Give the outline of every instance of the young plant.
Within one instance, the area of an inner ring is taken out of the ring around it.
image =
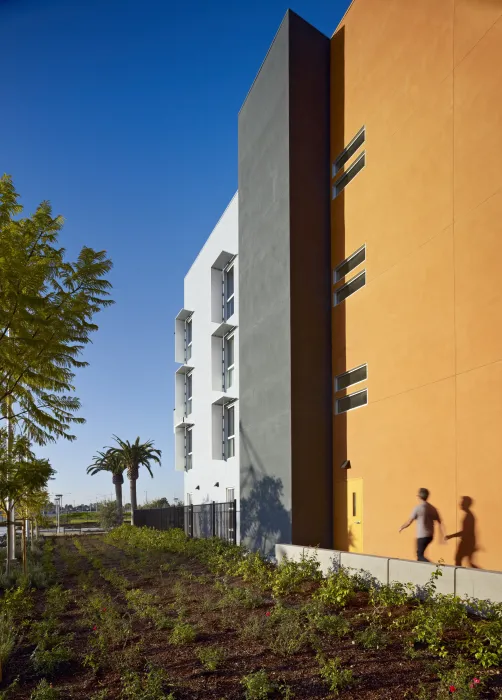
[[[354,683],[353,674],[351,669],[343,668],[340,658],[326,660],[320,655],[318,655],[319,668],[319,672],[324,681],[328,684],[330,690],[334,695],[338,695],[343,690]]]
[[[244,677],[241,682],[245,690],[245,694],[246,700],[266,700],[274,690],[274,686],[269,679],[265,669],[260,669],[262,670],[250,674]]]
[[[60,694],[56,688],[53,688],[52,684],[49,684],[47,680],[44,677],[39,683],[35,689],[30,696],[30,700],[60,700]]]
[[[318,581],[322,580],[322,575],[316,553],[311,556],[306,554],[302,554],[300,561],[296,562],[288,559],[285,557],[276,569],[271,588],[273,596],[277,598],[301,591],[306,583]]]
[[[323,581],[314,595],[314,599],[321,601],[324,605],[336,608],[344,608],[356,593],[354,580],[345,569],[341,568],[336,572],[331,574]]]
[[[32,653],[31,658],[35,671],[51,677],[71,660],[73,655],[67,643],[66,639],[55,637],[56,643],[52,640],[44,643],[39,643]]]
[[[281,656],[288,656],[293,655],[301,650],[307,643],[310,637],[308,627],[304,619],[301,609],[285,607],[281,605],[276,605],[270,615],[268,622],[268,635],[270,649],[275,653]]]
[[[166,674],[162,669],[150,665],[147,672],[142,674],[130,671],[125,673],[122,678],[122,696],[123,700],[174,700],[174,696],[172,693],[166,694],[170,684]]]
[[[178,620],[174,625],[169,639],[171,644],[176,645],[182,645],[192,643],[196,638],[196,631],[190,623]]]
[[[453,667],[445,671],[437,673],[440,679],[440,685],[437,696],[438,699],[447,698],[453,694],[461,700],[474,700],[482,695],[484,683],[477,670],[476,666],[462,656],[458,656]]]
[[[198,651],[197,655],[200,661],[206,670],[213,672],[220,666],[225,657],[225,652],[217,647],[213,646],[211,647],[206,647],[202,648]]]
[[[465,646],[469,652],[479,663],[485,669],[497,666],[502,663],[502,620],[498,619],[481,621],[472,626],[471,634]]]

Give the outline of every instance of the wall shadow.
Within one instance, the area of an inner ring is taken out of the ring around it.
[[[247,435],[240,422],[239,426],[240,440],[240,449],[245,451],[247,467],[241,474],[240,523],[240,529],[241,543],[252,550],[257,550],[267,557],[275,554],[275,543],[291,543],[291,513],[283,506],[283,483],[281,479],[267,474],[260,456]]]
[[[335,392],[334,378],[349,369],[346,364],[346,303],[342,303],[332,308],[332,355],[333,397],[332,415],[333,423],[333,507],[334,549],[348,550],[351,543],[351,538],[348,526],[347,497],[347,479],[350,475],[350,470],[340,468],[350,457],[347,451],[347,418],[345,414],[335,415],[335,400],[348,392]],[[341,27],[331,39],[331,99],[330,103],[331,139],[330,149],[332,163],[346,145],[345,122],[345,28]],[[333,271],[346,258],[345,235],[345,193],[341,192],[331,203],[331,259]],[[332,278],[333,292],[342,285],[343,281],[336,283]],[[340,172],[332,182],[339,177]]]
[[[474,555],[479,549],[477,541],[476,528],[476,517],[472,511],[473,499],[469,496],[463,496],[460,502],[459,507],[464,514],[460,531],[447,536],[447,540],[458,538],[458,544],[455,559],[455,566],[462,566],[465,559],[468,565],[473,568],[482,568],[474,563]]]

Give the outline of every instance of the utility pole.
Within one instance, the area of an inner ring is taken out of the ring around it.
[[[56,512],[57,530],[57,534],[61,533],[60,532],[60,508],[61,504],[62,494],[56,494]]]

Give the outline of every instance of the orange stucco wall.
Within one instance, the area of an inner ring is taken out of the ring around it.
[[[502,570],[502,0],[355,0],[332,39],[331,92],[331,154],[333,160],[362,126],[366,126],[366,167],[332,203],[332,267],[366,243],[366,286],[333,310],[333,375],[367,362],[368,381],[351,389],[368,388],[369,405],[334,418],[334,461],[335,547],[347,547],[347,514],[343,508],[344,479],[362,477],[364,486],[363,552],[405,558],[414,558],[414,527],[398,535],[398,529],[415,505],[417,488],[427,486],[450,534],[459,530],[463,515],[458,506],[461,496],[472,497],[476,529],[475,562],[483,568]],[[436,542],[427,550],[432,559],[454,563],[457,539],[442,545]],[[346,458],[352,462],[350,472],[339,469]]]

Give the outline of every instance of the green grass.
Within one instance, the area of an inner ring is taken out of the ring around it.
[[[84,523],[89,523],[98,524],[97,515],[99,514],[94,511],[90,512],[86,512],[62,513],[60,515],[60,526],[73,525],[80,525]],[[55,525],[56,523],[56,515],[47,516],[48,520]]]

